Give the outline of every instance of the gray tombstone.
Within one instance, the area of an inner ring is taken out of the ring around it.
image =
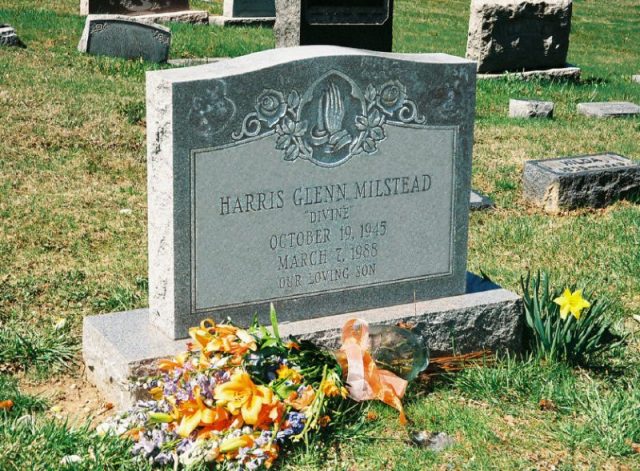
[[[579,103],[577,106],[578,113],[591,117],[603,118],[610,117],[631,117],[640,115],[640,106],[629,102],[589,102],[587,103]]]
[[[7,24],[0,24],[0,46],[6,46],[15,47],[26,48],[26,45],[21,41],[16,32],[14,28]]]
[[[524,197],[549,212],[554,212],[581,207],[604,207],[620,199],[637,198],[640,194],[640,165],[622,156],[611,153],[545,160],[526,161],[523,178]]]
[[[527,100],[510,99],[509,104],[509,117],[514,118],[523,118],[527,119],[532,118],[553,118],[554,103],[549,101]]]
[[[571,26],[572,0],[472,0],[471,5],[467,50],[467,58],[478,61],[478,73],[560,68],[565,67],[569,43],[569,37]]]
[[[224,0],[223,13],[225,17],[249,18],[253,17],[258,18],[265,18],[269,17],[274,18],[276,14],[275,7],[275,0]]]
[[[93,14],[127,14],[158,13],[182,11],[189,9],[189,0],[81,0],[80,9],[82,15]]]
[[[88,15],[82,37],[78,46],[79,51],[97,55],[103,55],[128,59],[142,59],[153,62],[167,62],[171,41],[171,31],[166,27],[138,22],[129,17],[114,15]]]
[[[446,55],[384,55],[331,47],[311,47],[265,52],[202,67],[149,72],[147,86],[150,297],[151,321],[172,338],[185,337],[189,327],[206,317],[232,316],[240,325],[250,322],[256,312],[264,315],[273,301],[283,322],[464,293],[475,85],[474,63]]]
[[[275,27],[276,47],[291,47],[301,45],[319,45],[323,44],[358,48],[388,52],[392,51],[393,29],[393,0],[353,0],[346,2],[339,0],[276,0],[277,19]]]

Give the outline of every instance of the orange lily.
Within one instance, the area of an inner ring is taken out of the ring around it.
[[[183,437],[187,437],[199,426],[203,425],[211,430],[220,430],[229,425],[229,414],[223,409],[219,407],[211,409],[204,403],[201,396],[199,387],[195,387],[193,391],[193,399],[177,404],[174,398],[167,398],[174,406],[173,416],[176,420],[181,419],[176,432]]]
[[[255,385],[248,374],[245,372],[241,371],[234,374],[229,382],[223,384],[216,387],[214,391],[214,397],[219,405],[225,406],[228,411],[235,415],[240,413],[245,423],[249,425],[255,425],[259,420],[259,415],[262,409],[263,405],[269,405],[273,403],[273,392],[267,387]]]
[[[184,352],[175,356],[173,360],[169,359],[163,359],[159,360],[158,364],[158,368],[162,371],[169,372],[177,368],[183,368],[188,357],[188,352]]]
[[[289,405],[296,410],[299,411],[303,410],[311,404],[315,398],[315,392],[311,386],[308,386],[303,389],[301,393],[293,392],[290,396],[285,402],[288,406]]]

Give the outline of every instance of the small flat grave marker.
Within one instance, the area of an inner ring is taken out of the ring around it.
[[[580,207],[603,207],[621,199],[629,199],[640,195],[640,164],[617,154],[607,153],[592,155],[546,160],[529,161],[525,164],[523,180],[524,197],[550,212],[558,212],[564,209],[574,209]]]
[[[171,41],[171,32],[167,27],[138,22],[129,17],[110,15],[89,15],[86,20],[83,34],[78,47],[79,51],[91,54],[131,59],[141,58],[151,62],[167,62]]]
[[[640,115],[640,106],[629,102],[590,102],[588,103],[579,103],[577,106],[577,111],[585,116],[602,118],[607,117],[631,117]]]
[[[555,103],[547,101],[525,100],[510,99],[509,104],[509,117],[514,118],[523,118],[527,119],[532,118],[553,118],[554,104]]]

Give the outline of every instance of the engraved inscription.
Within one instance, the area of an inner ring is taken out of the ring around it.
[[[623,158],[613,155],[608,154],[606,155],[597,155],[538,162],[540,166],[557,172],[570,174],[574,173],[590,171],[596,171],[633,166],[633,162]]]
[[[306,21],[310,24],[331,24],[336,25],[345,24],[383,24],[389,17],[389,0],[350,0],[348,3],[343,0],[305,0],[303,4],[303,14]]]
[[[241,145],[193,152],[192,165],[194,194],[193,219],[193,242],[194,312],[205,311],[213,306],[228,307],[259,300],[287,299],[320,293],[400,282],[450,274],[452,269],[453,231],[451,225],[453,207],[456,128],[416,126],[388,123],[385,129],[385,145],[379,149],[375,166],[363,159],[354,159],[334,172],[318,166],[288,166],[274,145],[280,137],[274,132],[245,142]],[[340,88],[328,86],[321,100],[312,101],[322,106],[322,114],[335,105]],[[324,130],[328,135],[336,132],[340,118],[338,108],[330,126],[324,120]],[[251,172],[237,170],[252,155],[260,155],[260,159],[251,159]],[[276,119],[280,102],[276,100],[271,108]],[[383,106],[396,106],[376,93]]]
[[[370,83],[364,91],[348,76],[334,69],[314,82],[302,96],[295,89],[286,96],[283,92],[271,89],[264,90],[256,100],[255,111],[244,117],[241,131],[232,133],[232,139],[240,141],[276,131],[276,148],[282,151],[284,160],[293,161],[299,159],[308,160],[321,167],[333,167],[343,164],[353,156],[361,154],[373,155],[378,152],[380,143],[386,139],[385,126],[389,123],[422,124],[427,120],[420,114],[414,101],[408,99],[406,86],[400,80],[391,80],[377,87]]]

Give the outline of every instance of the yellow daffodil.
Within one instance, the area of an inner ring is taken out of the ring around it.
[[[271,405],[274,401],[273,393],[268,387],[255,385],[247,373],[242,371],[234,374],[229,382],[223,384],[216,387],[214,391],[214,397],[219,405],[223,406],[230,412],[235,415],[240,413],[245,423],[249,425],[255,425],[259,420],[259,416],[262,409],[263,405]]]
[[[277,372],[279,379],[286,379],[290,381],[295,384],[299,384],[301,382],[302,378],[301,374],[297,370],[292,369],[285,365],[281,365]]]
[[[560,306],[560,316],[564,321],[570,313],[579,321],[583,309],[588,308],[592,305],[582,297],[582,290],[577,290],[572,293],[570,289],[565,289],[562,296],[554,299],[554,302]]]

